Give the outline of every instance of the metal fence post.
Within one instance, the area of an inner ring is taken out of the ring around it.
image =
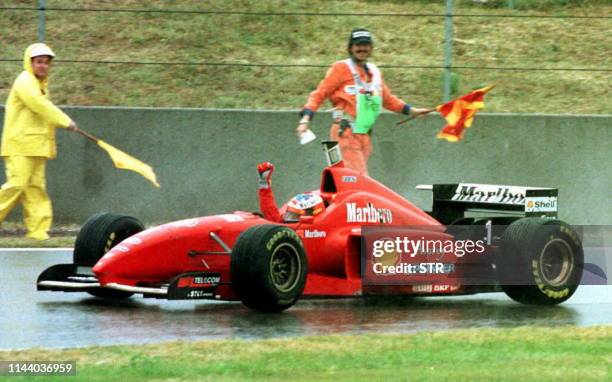
[[[40,42],[44,42],[45,40],[45,6],[46,8],[45,0],[38,0],[38,8],[39,12],[38,25],[38,41]]]
[[[445,45],[444,84],[443,89],[444,87],[443,101],[447,103],[450,99],[451,93],[451,71],[452,47],[453,25],[453,0],[446,0],[445,30]]]

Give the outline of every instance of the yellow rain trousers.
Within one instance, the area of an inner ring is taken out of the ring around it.
[[[49,100],[48,84],[46,79],[40,80],[34,75],[31,64],[30,51],[36,45],[29,45],[24,54],[24,70],[16,79],[7,99],[0,151],[0,155],[4,157],[7,182],[0,188],[0,224],[19,201],[24,207],[24,222],[28,231],[27,236],[37,239],[47,239],[52,220],[51,202],[46,191],[45,168],[46,160],[56,157],[55,127],[67,127],[72,120]]]
[[[7,181],[0,190],[0,221],[3,221],[6,216],[18,202],[22,202],[24,214],[24,222],[28,232],[27,236],[36,239],[43,240],[48,238],[47,231],[51,228],[52,218],[52,211],[51,202],[45,188],[45,172],[46,158],[40,157],[11,156],[5,158]]]

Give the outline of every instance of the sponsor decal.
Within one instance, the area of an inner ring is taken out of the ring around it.
[[[449,293],[457,291],[459,287],[458,285],[438,284],[430,285],[432,284],[417,284],[419,285],[414,285],[412,289],[413,293]]]
[[[356,183],[357,181],[357,177],[355,176],[343,176],[342,179],[343,182],[348,183]]]
[[[223,219],[227,222],[239,222],[244,221],[244,218],[241,216],[233,214],[224,214],[218,216]]]
[[[325,238],[326,236],[326,231],[312,230],[305,230],[304,233],[304,237],[307,238]]]
[[[66,278],[69,280],[85,282],[95,282],[99,280],[94,276],[70,276]]]
[[[520,187],[493,185],[473,184],[459,184],[451,200],[455,201],[466,202],[491,203],[500,204],[521,205],[525,202],[526,187]]]
[[[346,94],[353,95],[362,94],[366,92],[366,90],[364,89],[360,89],[358,86],[354,85],[348,85],[344,87],[344,91]],[[372,82],[368,83],[364,85],[369,89],[379,89],[381,88]]]
[[[132,236],[122,242],[128,244],[138,245],[142,243],[142,241],[140,238]]]
[[[98,261],[98,264],[101,264],[103,259],[109,259],[119,254],[113,250],[110,251],[104,254],[102,258]]]
[[[434,285],[434,289],[433,287],[434,292],[449,292],[451,288],[451,286],[449,285]]]
[[[412,290],[413,293],[431,293],[433,290],[433,285],[431,284],[421,284],[417,285],[413,285]]]
[[[400,254],[392,249],[390,249],[372,257],[372,265],[373,269],[381,268],[385,267],[386,268],[394,266],[400,263]],[[377,272],[374,269],[374,272],[380,275],[385,276],[389,275],[391,273],[385,273]]]
[[[191,290],[193,291],[189,291],[186,296],[188,298],[196,298],[213,297],[213,292],[201,290]]]
[[[163,229],[162,226],[156,226],[143,231],[137,234],[136,236],[141,237],[149,235]]]
[[[191,276],[183,277],[178,281],[177,286],[179,288],[183,288],[187,287],[194,288],[198,288],[211,287],[219,285],[221,279],[221,275],[207,275],[203,274],[198,276]]]
[[[194,219],[196,218],[192,219],[188,219],[179,221],[172,223],[171,224],[176,227],[193,227],[197,226],[199,222],[198,219]]]
[[[367,203],[365,207],[358,207],[356,203],[346,203],[347,213],[347,222],[368,223],[373,223],[390,224],[394,218],[391,210],[386,208],[376,208],[373,203]]]
[[[115,252],[115,248],[114,248],[108,252],[105,253],[96,264],[96,265],[100,265],[104,264],[104,260],[108,260],[120,254],[118,253],[120,252]]]
[[[372,259],[374,263],[380,263],[383,265],[395,265],[399,263],[400,259],[400,255],[399,251],[394,248],[389,247],[382,250],[383,251],[373,252],[373,257]],[[392,240],[389,238],[384,238],[380,241]]]
[[[549,197],[530,197],[526,198],[525,203],[525,212],[557,212],[557,197],[553,196]]]
[[[344,87],[344,92],[350,95],[355,95],[358,93],[357,86],[353,85],[348,85]]]
[[[220,276],[198,276],[193,278],[193,284],[198,285],[218,285],[220,281]]]

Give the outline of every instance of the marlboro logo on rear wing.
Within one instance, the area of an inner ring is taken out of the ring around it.
[[[558,189],[550,188],[481,184],[466,183],[448,184],[418,185],[417,190],[431,190],[433,194],[433,203],[432,214],[445,223],[449,223],[449,219],[454,220],[464,217],[465,212],[481,210],[492,211],[504,211],[510,214],[519,214],[525,216],[556,218],[558,207]]]

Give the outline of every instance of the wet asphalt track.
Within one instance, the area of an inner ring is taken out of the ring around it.
[[[251,312],[239,303],[172,301],[146,299],[136,297],[120,302],[105,302],[80,293],[37,292],[34,284],[39,273],[50,265],[72,261],[70,252],[18,252],[0,250],[0,349],[17,349],[37,347],[67,347],[154,342],[179,339],[218,339],[239,338],[248,339],[341,333],[345,334],[369,332],[382,333],[481,327],[511,327],[525,325],[542,325],[549,326],[572,325],[583,326],[612,323],[612,286],[582,286],[568,302],[556,307],[531,307],[514,303],[501,293],[451,297],[373,299],[345,299],[301,301],[291,309],[279,315],[268,315]]]

